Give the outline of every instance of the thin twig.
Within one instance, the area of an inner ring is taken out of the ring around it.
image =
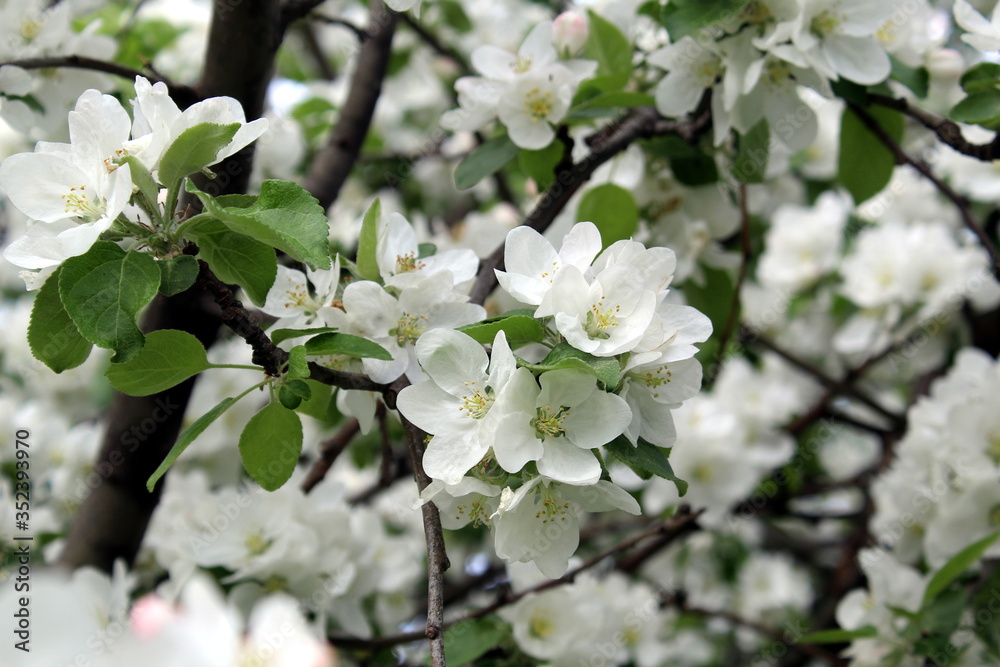
[[[953,121],[936,116],[920,108],[914,106],[904,99],[869,93],[868,100],[880,106],[896,110],[913,118],[929,129],[933,131],[942,142],[959,152],[983,161],[989,161],[1000,159],[1000,134],[996,135],[992,142],[985,144],[975,144],[965,139],[959,126]]]
[[[956,206],[965,225],[977,238],[988,254],[993,274],[1000,279],[1000,256],[995,245],[972,214],[967,201],[952,188],[936,176],[926,164],[909,156],[895,140],[867,110],[854,103],[848,102],[849,107],[869,130],[891,151],[897,163],[910,165],[935,186],[935,188]]]
[[[352,418],[345,423],[339,431],[320,445],[320,458],[316,460],[301,485],[302,491],[307,494],[322,481],[335,461],[360,431],[360,425],[357,419]]]
[[[697,519],[704,510],[692,511],[685,505],[680,507],[673,517],[657,523],[649,528],[614,545],[555,579],[547,580],[523,591],[503,597],[491,604],[444,623],[442,629],[475,620],[491,614],[528,596],[573,582],[582,573],[593,568],[615,554],[626,551],[643,541],[656,536],[671,542],[697,529]],[[419,640],[424,637],[424,633],[413,632],[367,640],[351,637],[331,637],[330,642],[341,647],[373,650]]]
[[[346,28],[351,31],[360,42],[365,42],[371,37],[370,32],[348,20],[337,17],[332,17],[320,14],[314,12],[308,15],[310,19],[316,21],[330,25],[338,26]]]
[[[0,62],[0,67],[7,65],[14,66],[28,70],[52,68],[63,68],[82,69],[110,74],[134,81],[137,76],[141,76],[153,83],[161,82],[167,85],[171,94],[180,106],[188,106],[199,98],[193,87],[175,83],[151,69],[147,71],[142,71],[113,62],[101,60],[79,55],[60,55],[18,59]]]

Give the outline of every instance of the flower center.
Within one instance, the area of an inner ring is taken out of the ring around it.
[[[776,59],[772,59],[767,63],[765,75],[770,82],[774,84],[780,84],[784,83],[790,79],[792,75],[792,71],[790,65],[783,61]]]
[[[456,520],[460,520],[463,515],[469,519],[473,527],[478,527],[485,524],[489,525],[489,517],[492,512],[486,501],[486,497],[480,495],[467,504],[463,503],[456,506]]]
[[[543,92],[536,86],[525,95],[525,112],[531,118],[532,122],[543,121],[549,116],[553,109],[553,99],[551,93]]]
[[[39,33],[43,22],[27,18],[22,23],[19,32],[21,36],[25,41],[29,42],[35,38]]]
[[[397,343],[401,347],[415,342],[420,336],[425,331],[426,327],[422,325],[421,320],[427,320],[426,315],[414,316],[406,313],[397,321],[397,327],[389,330],[389,336],[395,336]]]
[[[530,421],[530,425],[534,428],[536,437],[543,441],[548,437],[559,437],[565,435],[565,430],[562,426],[563,421],[570,413],[570,408],[563,406],[556,413],[549,405],[536,410],[537,416]]]
[[[619,304],[611,308],[603,309],[604,297],[602,297],[596,304],[592,305],[591,309],[586,315],[586,320],[584,328],[590,338],[604,340],[609,339],[611,335],[607,330],[612,327],[618,326],[617,314],[621,311]]]
[[[549,617],[548,610],[537,610],[531,617],[529,625],[529,632],[534,638],[545,639],[554,634],[556,630],[556,626]]]
[[[245,545],[250,556],[257,556],[261,555],[267,551],[273,542],[265,538],[260,530],[255,532],[248,534],[245,540]]]
[[[416,257],[414,252],[403,254],[396,257],[396,274],[405,273],[422,269],[425,267],[425,263],[419,261]]]
[[[842,17],[829,10],[824,10],[813,17],[809,27],[812,34],[820,38],[837,32],[842,22]]]
[[[524,56],[519,56],[514,62],[510,63],[510,68],[516,73],[524,73],[528,71],[532,64],[532,58]]]
[[[86,185],[80,185],[71,187],[69,193],[60,195],[64,202],[64,210],[65,212],[82,218],[88,222],[95,221],[101,217],[102,212],[96,204],[90,201],[86,192]]]
[[[635,381],[643,383],[649,389],[656,389],[665,384],[672,382],[672,372],[665,363],[654,369],[641,373],[629,373],[629,377]],[[654,391],[651,396],[658,398],[660,394]]]
[[[465,411],[467,415],[474,419],[480,419],[484,417],[495,401],[495,395],[493,389],[488,386],[482,390],[475,388],[476,381],[472,381],[463,383],[471,388],[473,393],[461,396],[463,402],[459,409]]]

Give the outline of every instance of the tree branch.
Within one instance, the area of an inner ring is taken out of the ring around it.
[[[869,93],[868,98],[871,102],[887,108],[896,110],[915,119],[927,128],[933,131],[941,141],[961,153],[983,161],[989,161],[1000,159],[1000,134],[996,135],[993,141],[987,144],[975,144],[965,139],[959,126],[953,121],[936,116],[920,108],[913,106],[905,99],[900,99],[878,94]]]
[[[125,78],[134,81],[136,76],[141,76],[153,83],[162,82],[168,86],[172,98],[182,107],[186,107],[201,99],[192,87],[181,84],[175,83],[151,69],[144,71],[134,69],[114,62],[106,61],[78,55],[61,55],[19,59],[0,62],[0,67],[7,65],[14,66],[27,70],[54,68],[64,68],[81,69],[106,73]]]
[[[396,19],[396,14],[385,8],[380,0],[373,0],[370,6],[370,21],[367,31],[370,36],[362,45],[349,92],[338,121],[327,144],[316,156],[305,178],[304,187],[317,198],[324,209],[328,208],[336,199],[356,161],[369,128],[382,87],[382,82],[388,68]]]
[[[338,432],[321,444],[320,449],[320,458],[315,462],[301,485],[303,492],[308,494],[315,486],[324,479],[331,466],[350,443],[353,438],[360,432],[360,425],[357,419],[352,418],[347,421]]]

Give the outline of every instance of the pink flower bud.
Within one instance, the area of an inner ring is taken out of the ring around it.
[[[173,606],[155,594],[148,594],[139,599],[133,606],[130,615],[130,624],[136,636],[146,641],[159,634],[163,627],[176,619],[178,615]]]
[[[564,12],[554,20],[553,29],[553,42],[561,57],[574,57],[583,47],[587,40],[589,31],[586,19],[581,15],[571,12]]]

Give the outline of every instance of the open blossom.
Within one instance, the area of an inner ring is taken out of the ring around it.
[[[340,271],[340,259],[338,255],[331,270],[314,270],[306,266],[306,273],[279,264],[275,281],[268,293],[265,303],[261,310],[269,315],[279,318],[273,328],[303,328],[323,326],[319,315],[320,308],[337,306],[337,293]]]
[[[539,305],[552,285],[555,278],[564,266],[573,266],[585,272],[601,249],[601,236],[595,225],[590,222],[581,222],[573,227],[563,240],[560,250],[556,251],[552,244],[535,230],[525,226],[515,228],[508,233],[504,251],[506,271],[495,271],[500,286],[513,297],[527,304]]]
[[[461,285],[474,278],[479,262],[475,252],[469,249],[445,250],[423,258],[419,257],[419,245],[416,233],[412,225],[400,213],[392,213],[380,223],[376,246],[376,259],[383,282],[388,286],[401,288],[414,284],[426,276],[446,270],[451,272],[455,286]]]
[[[961,35],[961,39],[972,46],[985,51],[993,51],[1000,50],[1000,5],[994,7],[992,14],[988,20],[981,14],[966,0],[955,0],[953,10],[956,22],[969,33]]]
[[[503,331],[498,332],[493,344],[491,360],[481,345],[465,334],[449,329],[435,329],[421,336],[416,345],[416,357],[430,381],[406,387],[398,394],[397,405],[402,415],[421,429],[435,436],[428,442],[423,461],[424,469],[430,477],[456,485],[467,472],[482,460],[494,445],[498,422],[502,417],[508,397],[507,388],[514,374],[526,374],[532,383],[530,371],[516,368],[516,363]]]

